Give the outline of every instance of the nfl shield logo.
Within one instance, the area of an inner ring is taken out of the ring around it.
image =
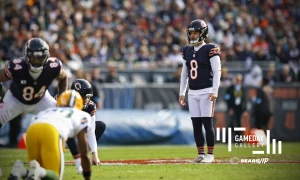
[[[21,84],[26,84],[27,83],[26,80],[21,80]]]

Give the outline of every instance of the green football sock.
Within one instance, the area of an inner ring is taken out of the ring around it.
[[[54,171],[50,170],[46,170],[46,175],[43,179],[42,177],[42,180],[59,180],[59,178]]]

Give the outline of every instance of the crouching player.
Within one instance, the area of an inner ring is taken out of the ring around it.
[[[91,99],[93,95],[93,90],[91,85],[87,80],[83,79],[77,79],[72,83],[71,88],[73,90],[77,90],[75,91],[79,92],[83,99],[84,103],[83,111],[89,113],[92,118],[91,126],[88,129],[88,143],[90,148],[92,152],[92,164],[95,165],[99,165],[100,161],[98,157],[97,144],[97,142],[100,138],[104,132],[106,127],[105,123],[101,121],[96,121],[96,114],[95,116],[96,109],[96,105]],[[82,170],[80,160],[80,154],[77,147],[76,143],[75,138],[69,138],[67,142],[67,144],[72,154],[75,161],[77,172],[77,173],[81,173]]]
[[[84,179],[89,180],[91,175],[91,164],[88,153],[87,133],[87,129],[91,122],[91,118],[88,113],[81,111],[83,107],[83,100],[79,93],[73,90],[67,90],[60,95],[57,100],[57,107],[48,108],[34,116],[26,134],[26,139],[30,169],[28,170],[24,168],[23,164],[20,160],[16,161],[12,169],[9,179],[17,179],[21,177],[36,180],[36,179],[59,180],[63,179],[64,163],[63,145],[67,139],[77,137],[78,139],[79,150],[81,155]]]

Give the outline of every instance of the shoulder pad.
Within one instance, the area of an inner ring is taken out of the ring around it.
[[[59,65],[63,64],[62,63],[58,58],[54,57],[49,57],[46,62],[48,64],[53,63],[57,63]]]
[[[10,79],[12,79],[13,75],[11,74],[14,72],[16,72],[23,69],[25,67],[23,66],[27,64],[26,63],[22,58],[15,58],[17,59],[10,60],[5,66],[5,75]]]
[[[209,56],[210,58],[216,55],[220,56],[221,53],[220,48],[219,46],[213,43],[206,44],[207,48],[208,46]]]
[[[62,62],[57,58],[55,57],[49,57],[46,62],[45,66],[46,66],[52,69],[58,69],[59,71],[60,73],[63,68]]]
[[[188,47],[190,46],[187,45],[185,46],[181,49],[183,59],[185,60],[185,52]]]

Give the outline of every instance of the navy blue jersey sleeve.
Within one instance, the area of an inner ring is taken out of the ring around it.
[[[221,53],[220,48],[218,45],[211,43],[209,45],[208,43],[209,57],[210,58],[211,58],[215,56],[220,56]]]
[[[189,46],[184,46],[181,50],[183,59],[186,60],[185,57],[185,55],[186,57],[185,52],[188,47]]]
[[[10,79],[13,79],[14,75],[14,74],[18,73],[18,71],[22,70],[24,65],[24,63],[22,59],[18,58],[18,59],[11,60],[6,64],[5,69],[5,76]]]
[[[95,114],[96,110],[96,104],[92,101],[90,100],[88,104],[84,106],[83,111],[88,113],[92,116]]]

